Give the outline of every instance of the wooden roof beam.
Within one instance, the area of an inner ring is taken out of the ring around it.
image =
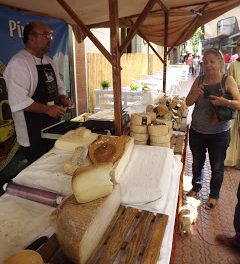
[[[165,63],[163,59],[155,49],[152,45],[142,33],[142,32],[139,31],[139,35],[144,39],[155,54],[161,61],[163,64]]]
[[[96,46],[107,59],[110,63],[112,63],[112,59],[111,55],[105,48],[101,43],[94,35],[90,30],[81,20],[69,5],[63,0],[57,0],[57,1],[64,9],[69,15],[76,23],[84,33],[84,34],[90,38],[90,39]]]
[[[130,43],[133,38],[136,34],[139,28],[143,23],[148,14],[152,9],[154,5],[155,5],[157,0],[149,0],[142,12],[138,17],[136,21],[131,28],[123,44],[121,45],[120,50],[120,55],[122,55]]]
[[[191,23],[191,24],[186,27],[182,36],[181,34],[179,37],[172,46],[173,47],[169,48],[168,53],[171,53],[169,52],[173,49],[174,45],[175,47],[177,42],[178,43],[183,36],[185,36],[189,30],[190,29],[195,26],[195,25],[199,19],[200,17],[197,13],[196,16],[192,22]],[[199,9],[198,13],[202,13],[206,8],[208,6],[208,2],[207,4],[203,4],[205,5],[200,9]]]

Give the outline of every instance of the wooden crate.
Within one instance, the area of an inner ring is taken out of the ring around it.
[[[112,263],[128,263],[155,264],[159,258],[162,242],[168,219],[168,215],[158,214],[154,215],[153,213],[145,211],[139,211],[133,208],[127,208],[120,206],[115,216],[111,222],[102,239],[86,264],[101,263],[107,264]],[[42,256],[45,262],[50,262],[53,264],[72,264],[64,255],[59,247],[56,235],[53,235],[38,251]]]

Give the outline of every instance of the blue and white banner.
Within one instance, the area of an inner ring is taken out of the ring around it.
[[[31,21],[41,21],[48,24],[53,31],[53,39],[50,50],[47,55],[48,55],[54,60],[57,65],[60,72],[67,87],[67,91],[70,92],[69,66],[68,45],[68,26],[66,22],[59,20],[51,19],[37,16],[33,16],[27,13],[22,12],[12,9],[0,6],[0,68],[0,77],[4,69],[10,59],[14,55],[20,50],[24,48],[23,37],[23,30],[25,25]]]

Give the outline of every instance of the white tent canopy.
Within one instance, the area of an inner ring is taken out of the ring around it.
[[[178,45],[190,38],[198,27],[208,22],[240,4],[240,0],[205,0],[157,0],[151,9],[143,23],[138,30],[150,41],[160,45],[164,46],[164,37],[166,29],[165,24],[167,13],[168,21],[168,27],[167,31],[168,37],[168,46]],[[53,0],[43,0],[39,1],[27,0],[0,0],[0,4],[30,12],[34,14],[56,18],[65,20],[68,24],[77,25],[76,21],[71,16],[60,4],[63,2],[70,6],[80,20],[89,27],[103,27],[110,26],[109,17],[109,7],[108,0],[67,0],[63,1]],[[141,13],[149,0],[118,0],[119,27],[130,27]]]

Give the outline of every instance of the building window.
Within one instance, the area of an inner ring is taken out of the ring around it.
[[[233,17],[226,18],[219,21],[218,20],[217,27],[217,31],[218,35],[230,35],[235,33],[239,30],[237,21],[236,17],[232,16]]]

